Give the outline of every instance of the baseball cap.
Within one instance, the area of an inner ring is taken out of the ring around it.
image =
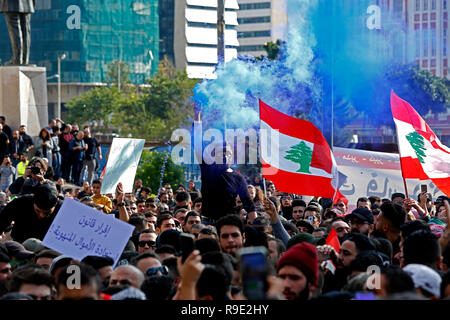
[[[66,266],[70,264],[72,260],[72,258],[68,256],[64,255],[60,255],[54,259],[53,260],[49,270],[52,276],[57,268]]]
[[[36,253],[44,248],[45,247],[41,245],[42,241],[36,238],[29,238],[22,243],[26,250],[32,251],[32,252]]]
[[[440,298],[440,287],[442,279],[438,273],[429,267],[421,264],[409,264],[402,269],[409,274],[414,282],[415,288],[420,288],[433,295]]]
[[[391,201],[397,197],[402,197],[400,198],[406,199],[406,198],[405,194],[401,193],[393,193],[391,197]]]
[[[354,210],[348,215],[345,217],[349,220],[353,217],[355,217],[359,219],[359,220],[366,221],[370,224],[374,224],[374,220],[373,215],[371,211],[365,207],[361,207]]]
[[[24,246],[18,242],[14,241],[6,241],[4,244],[8,251],[8,255],[17,259],[21,260],[31,258],[34,254],[34,252],[26,250]]]

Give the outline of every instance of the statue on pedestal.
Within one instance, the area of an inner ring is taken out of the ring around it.
[[[0,0],[0,12],[5,13],[6,22],[11,42],[13,55],[10,61],[4,64],[7,65],[29,65],[29,59],[31,39],[31,29],[30,25],[31,15],[35,10],[35,0]]]

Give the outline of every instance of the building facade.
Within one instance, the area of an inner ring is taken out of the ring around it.
[[[218,61],[217,54],[218,56],[217,45],[218,41],[217,30],[217,0],[159,0],[160,27],[160,59],[167,57],[174,65],[178,69],[186,71],[189,78],[215,78],[214,72]],[[237,57],[237,49],[239,45],[237,38],[237,15],[238,5],[236,0],[225,0],[225,63]]]
[[[100,1],[78,0],[38,0],[36,4],[36,10],[31,19],[31,49],[30,62],[47,68],[48,77],[57,73],[57,58],[65,52],[66,58],[61,63],[61,82],[74,82],[88,83],[109,82],[106,73],[109,63],[118,60],[126,62],[131,72],[131,81],[136,84],[144,83],[145,79],[157,71],[159,59],[159,37],[158,0],[106,0]],[[3,18],[0,25],[0,59],[5,62],[11,55],[10,39]],[[50,82],[57,82],[54,76]]]
[[[238,51],[240,55],[247,54],[257,56],[266,55],[264,48],[264,44],[271,41],[283,40],[287,40],[287,27],[288,23],[287,10],[287,5],[286,0],[238,0],[239,5],[238,18],[238,34],[239,46]]]
[[[449,46],[448,25],[448,0],[411,0],[406,2],[406,17],[410,33],[414,35],[414,57],[420,68],[427,70],[440,77],[449,77],[448,62],[448,50]]]

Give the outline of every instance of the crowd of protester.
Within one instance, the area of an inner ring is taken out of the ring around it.
[[[230,212],[219,216],[212,211],[222,212],[224,205],[216,194],[216,202],[208,204],[208,215],[204,210],[205,195],[197,189],[194,181],[173,187],[167,182],[158,190],[152,190],[137,179],[133,193],[124,193],[121,182],[117,186],[115,194],[101,194],[102,180],[88,174],[81,174],[83,167],[94,169],[98,143],[82,140],[90,136],[89,127],[80,132],[73,126],[56,121],[40,131],[39,139],[28,139],[23,127],[21,152],[8,146],[1,169],[0,216],[0,300],[189,300],[210,300],[221,301],[246,299],[247,277],[239,259],[242,248],[266,248],[265,277],[259,279],[266,299],[284,300],[379,299],[398,299],[437,300],[450,298],[450,229],[448,222],[450,211],[450,199],[442,195],[433,200],[429,193],[422,192],[414,199],[395,192],[389,200],[374,196],[359,198],[350,212],[346,198],[335,200],[284,193],[277,190],[276,185],[257,176],[243,178]],[[43,246],[41,242],[66,198],[71,198],[132,225],[134,230],[117,263],[108,257],[88,256],[79,261]],[[185,233],[193,236],[195,248],[183,262],[183,244],[180,239]],[[72,286],[71,278],[73,267],[80,271],[79,286]],[[72,180],[81,187],[64,190],[64,180]],[[28,156],[38,143],[41,151]],[[94,150],[88,158],[85,150]],[[8,134],[3,120],[3,134]]]

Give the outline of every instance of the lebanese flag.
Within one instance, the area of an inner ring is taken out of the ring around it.
[[[394,120],[397,130],[400,160],[403,178],[408,179],[431,180],[445,195],[450,196],[450,149],[441,143],[438,138],[426,123],[408,102],[400,98],[391,90],[391,108]]]
[[[274,183],[277,189],[283,192],[301,195],[322,197],[334,199],[338,186],[338,172],[334,156],[320,130],[314,126],[311,122],[291,117],[276,110],[259,100],[260,112],[260,143],[262,168],[263,176]]]

